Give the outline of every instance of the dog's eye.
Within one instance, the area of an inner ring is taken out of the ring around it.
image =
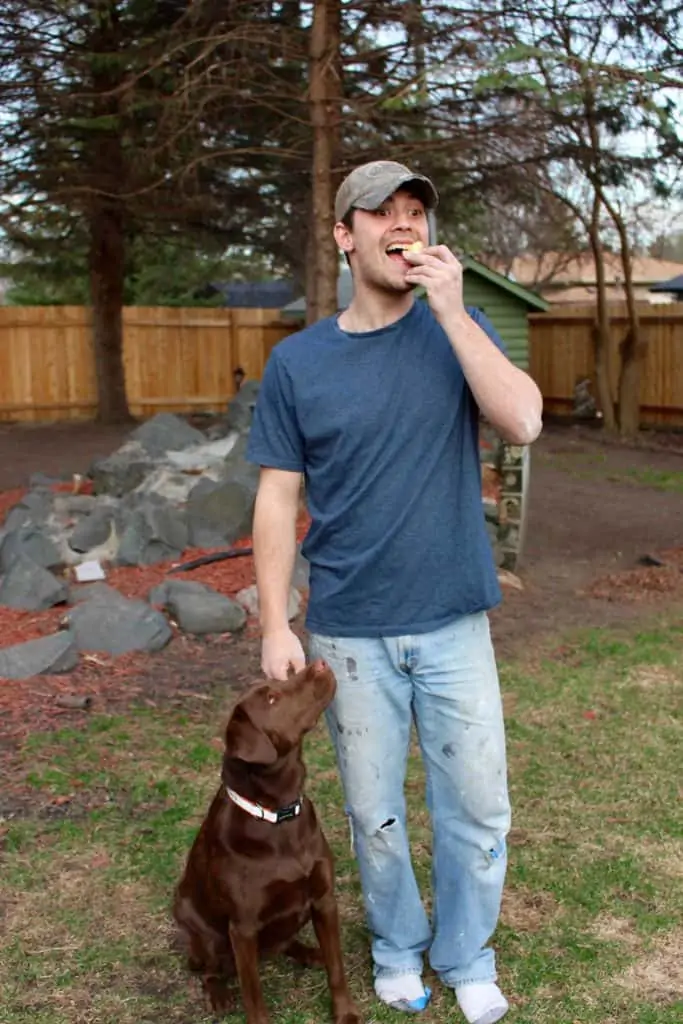
[[[267,700],[268,704],[271,705],[275,704],[279,700],[280,694],[276,692],[271,691],[268,693]]]

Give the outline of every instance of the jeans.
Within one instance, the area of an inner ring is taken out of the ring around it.
[[[487,613],[478,613],[427,634],[386,638],[343,638],[313,635],[310,641],[310,656],[325,658],[337,677],[337,694],[326,715],[336,754],[354,843],[377,976],[421,972],[426,950],[433,970],[450,987],[496,980],[495,956],[488,944],[497,924],[507,863],[506,838],[510,825],[503,713]],[[426,798],[432,825],[432,921],[427,918],[414,874],[407,832],[404,788],[412,722],[416,728],[426,773]]]

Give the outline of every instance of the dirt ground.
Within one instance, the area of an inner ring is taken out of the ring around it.
[[[529,653],[549,636],[561,643],[561,633],[574,627],[611,625],[638,620],[683,601],[683,436],[668,436],[666,444],[643,441],[632,448],[605,442],[591,431],[550,425],[533,448],[529,512],[524,554],[518,568],[523,590],[505,587],[503,604],[492,613],[493,633],[500,658]],[[216,685],[242,684],[259,673],[258,636],[253,626],[240,638],[217,637],[199,641],[179,636],[158,655],[111,660],[88,657],[67,677],[45,677],[13,685],[12,695],[21,699],[13,709],[0,702],[0,742],[13,747],[31,729],[76,723],[84,713],[55,708],[55,694],[65,691],[92,696],[94,710],[115,709],[134,699],[157,701],[200,699]],[[0,426],[0,491],[26,485],[31,474],[39,471],[54,476],[87,471],[92,459],[116,449],[129,430],[88,425]],[[669,569],[637,567],[640,557],[680,548]],[[623,586],[610,582],[612,574],[637,569],[637,575]],[[662,474],[669,474],[678,491],[661,489]],[[607,579],[598,597],[587,592],[599,581]],[[642,481],[658,473],[659,488]],[[301,620],[295,626],[303,634]]]

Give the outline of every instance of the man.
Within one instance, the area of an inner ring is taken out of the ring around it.
[[[304,652],[287,619],[287,601],[295,554],[295,529],[302,474],[312,523],[302,550],[310,562],[310,596],[307,617],[311,655],[328,660],[339,686],[328,717],[350,820],[372,942],[376,995],[399,1010],[418,1012],[426,1007],[431,992],[422,983],[424,953],[441,981],[452,989],[469,1024],[494,1024],[509,1007],[497,984],[493,951],[487,945],[497,923],[506,866],[506,839],[510,819],[501,699],[486,612],[501,599],[483,514],[477,428],[480,411],[510,443],[529,445],[540,433],[542,400],[534,381],[508,361],[498,336],[482,315],[463,306],[461,265],[446,246],[428,244],[428,211],[439,201],[432,181],[392,161],[377,161],[354,169],[337,193],[335,239],[353,274],[354,294],[349,308],[283,340],[274,350],[265,369],[250,436],[249,458],[262,467],[254,519],[254,548],[262,630],[262,668],[268,677],[282,679],[305,663]],[[433,822],[433,910],[431,927],[418,893],[407,839],[404,794],[407,753],[414,719],[427,774],[427,801]],[[415,298],[416,286],[425,288],[427,302]],[[405,249],[416,241],[425,247],[417,253]]]

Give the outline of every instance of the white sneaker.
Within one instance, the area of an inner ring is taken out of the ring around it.
[[[494,1024],[503,1018],[509,1008],[509,1004],[495,983],[491,982],[464,985],[456,989],[456,998],[461,1010],[469,1024]]]
[[[418,973],[413,972],[397,975],[381,976],[375,979],[375,991],[379,999],[393,1009],[408,1013],[418,1013],[423,1011],[428,1005],[431,995],[430,989],[424,986],[421,977]]]

